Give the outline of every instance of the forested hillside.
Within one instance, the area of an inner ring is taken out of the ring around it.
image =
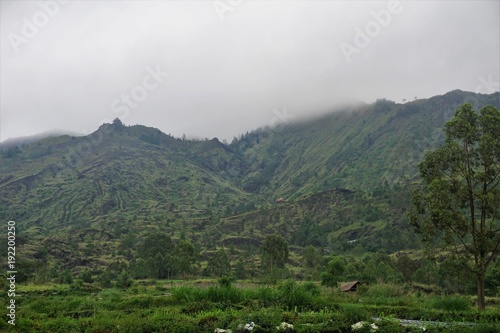
[[[171,243],[164,253],[179,258],[190,267],[177,268],[177,274],[201,274],[217,249],[223,247],[231,250],[230,261],[234,266],[239,257],[254,258],[254,270],[258,271],[260,246],[267,234],[279,234],[289,243],[291,252],[290,267],[302,266],[299,258],[307,246],[313,246],[322,254],[360,254],[380,251],[387,253],[408,249],[418,249],[421,245],[409,225],[406,215],[412,183],[419,182],[416,166],[427,149],[435,148],[443,139],[442,127],[459,105],[470,101],[477,109],[489,104],[500,107],[500,94],[482,95],[457,90],[444,95],[400,104],[385,100],[341,110],[310,120],[261,129],[240,136],[227,146],[216,138],[198,141],[174,138],[155,129],[137,125],[127,127],[117,119],[111,124],[104,124],[93,134],[83,137],[62,136],[48,138],[19,146],[0,146],[0,217],[4,220],[16,220],[20,263],[25,279],[41,276],[50,279],[50,270],[66,270],[72,274],[78,274],[87,269],[98,271],[113,264],[120,268],[132,266],[139,260],[149,260],[143,253],[149,237],[167,237]],[[153,265],[168,259],[151,257]]]

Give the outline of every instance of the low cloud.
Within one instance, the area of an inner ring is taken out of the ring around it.
[[[407,2],[403,1],[358,2],[338,1],[181,1],[69,1],[44,0],[40,1],[1,1],[0,106],[0,140],[57,129],[84,133],[93,131],[104,121],[119,116],[126,125],[141,124],[156,127],[175,136],[231,138],[260,126],[271,125],[276,116],[273,110],[287,110],[288,114],[301,117],[334,110],[338,105],[356,101],[371,102],[378,98],[396,100],[430,97],[455,89],[484,92],[488,89],[498,89],[500,48],[499,2],[486,1]],[[148,68],[168,73],[152,90],[144,86]],[[136,105],[118,113],[116,100],[135,91]],[[346,57],[346,44],[356,49]],[[39,30],[28,35],[29,25]],[[487,88],[480,78],[493,82]],[[232,7],[221,12],[220,4]]]

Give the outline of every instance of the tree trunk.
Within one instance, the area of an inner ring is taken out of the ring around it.
[[[482,273],[477,273],[477,295],[478,309],[480,310],[484,310],[485,306],[485,278],[484,273],[480,272]]]

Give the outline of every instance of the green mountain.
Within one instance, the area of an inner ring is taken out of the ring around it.
[[[345,109],[310,120],[255,130],[226,145],[217,139],[198,141],[177,139],[153,128],[123,125],[119,120],[104,125],[87,137],[57,136],[18,146],[0,146],[0,218],[5,221],[15,220],[22,257],[35,271],[47,263],[57,262],[64,267],[80,271],[84,266],[101,267],[117,260],[129,261],[135,259],[147,235],[156,232],[166,233],[176,241],[186,239],[191,240],[205,261],[217,246],[234,247],[234,256],[257,253],[260,242],[266,234],[277,233],[284,236],[296,255],[309,244],[330,252],[395,251],[419,245],[404,216],[409,203],[408,187],[418,179],[416,167],[426,149],[434,148],[443,140],[442,127],[461,103],[470,102],[478,109],[489,104],[500,107],[500,94],[483,95],[455,90],[442,96],[399,104],[385,100]]]
[[[251,192],[284,197],[298,198],[306,194],[337,187],[368,190],[381,186],[404,183],[417,179],[416,166],[421,159],[425,150],[435,148],[443,139],[442,126],[452,117],[457,106],[467,102],[471,103],[478,109],[485,105],[499,105],[499,94],[483,95],[456,90],[441,96],[400,104],[385,100],[379,100],[373,104],[348,109],[313,120],[285,126],[279,128],[255,131],[232,143],[230,147],[244,157],[247,166],[247,171],[241,182],[241,187]]]

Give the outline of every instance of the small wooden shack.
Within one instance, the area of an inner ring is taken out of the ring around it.
[[[348,282],[343,284],[340,286],[340,290],[343,292],[353,292],[357,291],[358,286],[361,284],[359,281],[351,281],[353,282]]]

